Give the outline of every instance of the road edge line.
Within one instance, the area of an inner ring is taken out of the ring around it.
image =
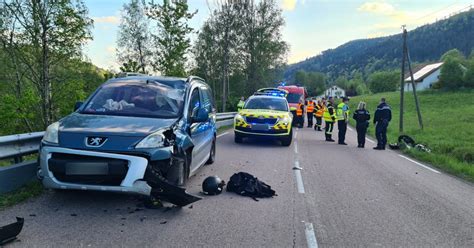
[[[229,132],[225,132],[216,136],[218,138],[223,136],[229,134]]]
[[[441,172],[429,167],[430,166],[427,166],[418,162],[407,157],[403,155],[399,154],[398,156],[399,156],[409,161],[418,165],[435,173],[440,174],[441,174]]]

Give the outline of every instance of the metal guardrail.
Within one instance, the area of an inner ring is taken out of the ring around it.
[[[23,157],[32,154],[38,153],[40,142],[45,132],[35,132],[33,133],[18,134],[5,136],[0,136],[0,160],[12,159],[13,163],[10,165],[4,166],[0,166],[0,194],[14,190],[31,181],[35,178],[36,170],[37,166],[36,161],[31,161],[23,162]],[[216,124],[217,128],[224,126],[231,125],[236,112],[228,112],[224,113],[217,113],[216,118]]]

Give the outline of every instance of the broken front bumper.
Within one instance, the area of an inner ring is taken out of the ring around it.
[[[90,190],[129,193],[134,193],[148,196],[151,192],[151,186],[144,181],[144,177],[148,164],[148,160],[142,157],[129,155],[80,150],[48,146],[43,146],[40,155],[40,168],[38,172],[38,176],[42,181],[43,185],[47,188],[59,189]],[[79,182],[69,179],[75,178],[82,173],[88,174],[89,176],[106,177],[109,173],[108,169],[100,159],[119,161],[123,161],[126,165],[126,170],[123,174],[123,179],[115,185],[101,184],[91,184]],[[81,159],[75,163],[70,161],[72,167],[67,169],[58,162],[52,163],[58,153],[64,156],[76,156],[80,158],[97,158],[95,161],[85,161]]]

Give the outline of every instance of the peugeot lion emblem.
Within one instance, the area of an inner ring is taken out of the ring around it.
[[[106,142],[107,138],[103,137],[86,137],[85,144],[86,142],[86,146],[91,147],[100,147]]]

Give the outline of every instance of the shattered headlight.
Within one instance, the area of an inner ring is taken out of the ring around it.
[[[285,116],[281,118],[278,118],[278,122],[281,123],[285,124],[289,124],[290,120],[291,119],[287,116]]]
[[[163,147],[165,146],[166,138],[164,134],[165,130],[160,130],[146,137],[142,140],[136,145],[136,148],[158,148]]]
[[[55,122],[48,126],[45,133],[42,140],[49,143],[58,144],[58,136],[59,126],[59,122]]]

